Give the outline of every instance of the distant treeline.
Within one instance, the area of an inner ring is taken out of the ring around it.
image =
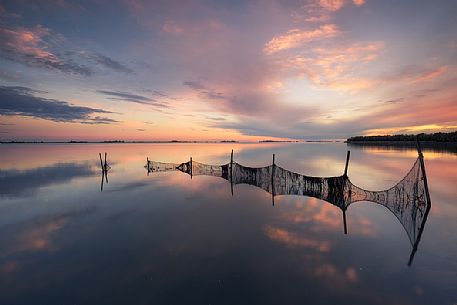
[[[427,134],[423,133],[416,135],[401,134],[399,135],[388,135],[366,136],[357,136],[346,139],[348,143],[355,142],[409,142],[416,141],[417,137],[420,141],[429,142],[440,142],[444,143],[451,142],[457,142],[457,130],[456,132],[444,133],[443,132]]]

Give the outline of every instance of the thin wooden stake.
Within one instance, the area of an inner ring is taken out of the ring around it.
[[[102,171],[101,180],[101,189],[100,187],[101,193],[103,191],[104,179],[104,171]]]
[[[230,177],[231,189],[231,193],[233,197],[233,148],[231,152],[230,170]]]
[[[348,165],[350,157],[350,152],[348,149],[347,154],[346,163],[345,165],[344,176],[347,176]]]
[[[272,159],[272,166],[271,179],[272,201],[272,206],[274,206],[274,199],[275,193],[274,182],[275,166],[275,154],[273,154]]]
[[[347,229],[346,214],[346,209],[343,209],[343,220],[344,230],[344,234],[347,234]]]
[[[104,171],[103,160],[102,162],[102,157],[101,153],[99,153],[101,167],[102,171]]]
[[[419,157],[419,162],[423,179],[425,193],[428,204],[425,212],[423,220],[422,220],[418,235],[413,247],[408,263],[408,266],[411,266],[413,260],[419,244],[425,225],[429,212],[431,208],[431,200],[429,192],[427,180],[425,167],[423,155],[418,136],[416,137],[418,153]]]

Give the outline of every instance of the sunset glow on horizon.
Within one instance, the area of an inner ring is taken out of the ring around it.
[[[77,1],[63,0],[29,1],[0,1],[0,140],[111,140],[164,141],[168,140],[213,141],[224,140],[255,141],[269,139],[342,139],[358,135],[457,131],[457,2],[446,1],[303,0],[289,1],[149,1],[133,0],[105,1]]]

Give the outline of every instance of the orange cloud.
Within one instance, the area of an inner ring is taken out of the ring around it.
[[[297,235],[286,230],[269,226],[264,229],[265,234],[271,239],[285,244],[290,247],[305,247],[315,249],[321,252],[326,252],[330,251],[331,247],[331,242],[314,239],[297,236]]]
[[[384,46],[383,42],[369,42],[367,43],[357,43],[326,48],[315,48],[311,50],[306,54],[298,54],[275,59],[277,65],[286,73],[297,73],[301,77],[305,76],[315,85],[336,90],[347,91],[353,92],[371,87],[376,83],[376,80],[357,76],[357,72],[362,71],[371,62],[377,59]]]
[[[297,224],[310,223],[310,230],[315,232],[326,231],[332,231],[341,232],[343,228],[342,211],[338,208],[330,204],[314,198],[308,198],[305,204],[300,200],[300,205],[291,210],[283,210],[281,213],[280,218],[287,223]],[[373,223],[369,219],[362,216],[353,215],[349,212],[347,216],[348,222],[351,228],[355,228],[351,232],[351,234],[366,236],[374,236],[376,233]]]
[[[319,5],[323,8],[330,11],[334,12],[339,10],[348,3],[344,0],[319,0]],[[358,6],[365,4],[365,0],[352,0],[353,3]]]
[[[56,247],[52,240],[53,234],[61,229],[67,222],[67,218],[60,218],[43,224],[38,225],[18,234],[15,238],[11,245],[5,248],[2,257],[6,257],[15,254],[25,252],[54,251]]]
[[[350,283],[354,283],[358,281],[358,275],[356,269],[352,267],[350,267],[345,270],[340,270],[332,264],[324,262],[315,268],[314,273],[315,276],[320,278],[325,281],[333,287],[331,288],[341,288],[346,286]]]
[[[365,0],[353,0],[353,3],[356,5],[360,6],[364,4],[365,4]]]
[[[265,46],[264,51],[265,54],[270,55],[276,53],[280,51],[299,47],[305,43],[316,40],[327,38],[334,37],[340,34],[340,32],[337,26],[333,24],[325,24],[316,29],[310,31],[298,29],[293,29],[289,30],[286,34],[278,36],[273,37]]]
[[[328,10],[332,11],[336,11],[340,9],[344,6],[345,2],[344,0],[320,0],[319,3],[322,7]]]

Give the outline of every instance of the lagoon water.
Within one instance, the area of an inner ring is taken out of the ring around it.
[[[232,196],[229,182],[219,177],[191,176],[181,172],[146,173],[146,156],[151,160],[178,163],[194,160],[210,164],[228,163],[233,148],[236,162],[255,167],[272,164],[272,153],[276,153],[276,165],[311,176],[337,176],[343,174],[347,149],[351,150],[348,174],[353,183],[368,190],[383,190],[392,186],[403,178],[418,157],[415,149],[346,146],[342,143],[178,144],[8,144],[0,146],[0,304],[324,304],[457,304],[457,153],[424,149],[424,154],[432,205],[413,263],[407,266],[412,246],[399,220],[383,206],[364,201],[352,204],[347,211],[348,234],[344,235],[341,210],[328,202],[304,196],[275,196],[273,207],[271,194],[250,185],[235,185]],[[111,170],[101,192],[101,174],[98,153],[107,151]]]

